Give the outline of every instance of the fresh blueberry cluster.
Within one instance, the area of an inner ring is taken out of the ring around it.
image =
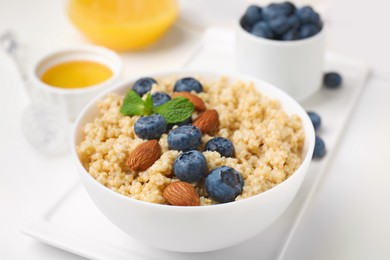
[[[179,180],[190,183],[199,182],[204,182],[205,188],[210,197],[216,201],[222,203],[234,201],[237,196],[242,193],[244,183],[242,175],[233,168],[226,166],[222,166],[214,169],[209,172],[206,159],[202,152],[198,150],[202,142],[202,131],[196,126],[192,124],[192,116],[180,122],[172,124],[167,124],[166,120],[159,114],[154,114],[147,116],[141,116],[136,122],[134,126],[135,133],[139,138],[149,140],[161,138],[162,134],[168,132],[167,142],[169,150],[177,150],[182,152],[176,159],[173,164],[173,173]],[[214,137],[205,144],[205,151],[217,151],[221,156],[228,157],[235,157],[235,149],[233,143],[228,139],[221,137]],[[174,86],[173,92],[194,92],[199,93],[203,91],[203,87],[201,83],[195,79],[190,77],[186,77],[178,80]],[[157,84],[157,80],[147,77],[136,81],[132,88],[140,97],[151,91],[153,84]],[[160,106],[171,100],[171,96],[163,92],[154,92],[151,96],[154,108]],[[177,128],[173,128],[176,124]]]
[[[256,36],[268,39],[286,41],[298,40],[308,38],[315,35],[321,31],[323,26],[323,23],[319,14],[313,10],[313,8],[309,6],[298,8],[291,2],[285,2],[283,3],[274,3],[267,5],[269,6],[262,7],[255,5],[249,6],[240,21],[241,26],[250,33]]]
[[[320,159],[324,157],[326,153],[326,148],[325,143],[321,137],[318,134],[319,131],[321,126],[321,118],[318,114],[318,113],[312,111],[308,111],[307,113],[311,121],[316,132],[315,143],[315,145],[312,158],[318,160],[316,159]]]

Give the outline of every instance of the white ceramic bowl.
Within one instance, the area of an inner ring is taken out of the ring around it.
[[[254,236],[263,230],[278,218],[291,202],[299,189],[304,178],[311,160],[314,146],[315,138],[313,126],[304,109],[293,99],[277,88],[265,82],[254,78],[228,74],[230,81],[242,80],[246,82],[254,82],[256,89],[270,97],[280,100],[284,110],[289,114],[296,114],[301,117],[305,134],[305,139],[302,164],[294,174],[282,183],[267,191],[253,197],[234,202],[209,206],[187,207],[154,204],[133,199],[117,193],[104,186],[89,175],[80,162],[76,152],[76,147],[83,139],[82,128],[87,122],[91,122],[97,114],[97,103],[106,93],[93,100],[83,111],[76,121],[72,138],[72,153],[83,183],[88,193],[97,206],[108,219],[123,231],[133,237],[150,245],[167,250],[186,252],[200,252],[220,249],[238,244]],[[205,80],[216,81],[220,76],[225,74],[210,72],[183,70],[177,70],[160,74],[150,75],[158,79],[173,75],[180,77],[189,76],[199,76]],[[135,80],[125,81],[110,89],[111,92],[125,94]]]
[[[108,49],[98,46],[82,46],[78,47],[75,47],[57,50],[51,52],[44,55],[37,60],[29,72],[29,77],[34,87],[47,97],[51,98],[51,100],[64,106],[67,115],[70,120],[74,120],[85,105],[101,92],[115,83],[120,79],[123,68],[122,62],[119,56],[114,52]],[[51,86],[41,81],[41,76],[50,68],[60,63],[72,61],[81,61],[94,61],[102,64],[110,68],[113,73],[112,77],[105,81],[95,85],[81,88],[67,89]]]
[[[309,97],[321,87],[322,83],[324,65],[325,45],[325,28],[315,35],[306,39],[290,41],[281,41],[262,38],[251,34],[243,29],[239,22],[237,26],[236,62],[237,68],[242,73],[262,79],[280,88],[297,100],[301,101]]]

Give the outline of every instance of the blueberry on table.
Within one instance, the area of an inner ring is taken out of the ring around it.
[[[329,73],[325,73],[324,78],[324,85],[329,88],[338,88],[342,83],[342,78],[340,74],[336,72],[327,72]]]
[[[308,111],[307,113],[314,127],[315,131],[319,130],[321,126],[321,117],[316,113],[312,111]]]
[[[300,39],[303,39],[308,38],[317,34],[320,30],[317,25],[311,24],[303,24],[300,28],[298,34]]]
[[[203,91],[203,87],[200,82],[195,79],[191,77],[185,77],[187,78],[183,78],[177,81],[174,86],[174,92],[181,92],[185,91],[189,92],[194,91],[197,93],[199,93]]]
[[[242,193],[244,182],[242,175],[234,169],[230,167],[226,166],[221,166],[212,170],[207,176],[205,180],[205,184],[206,190],[210,197],[214,200],[221,203],[225,203],[234,201],[236,197]]]
[[[163,104],[171,100],[171,97],[167,94],[163,92],[156,92],[152,94],[153,106],[155,107]]]
[[[254,24],[262,19],[262,12],[261,8],[255,5],[251,5],[247,8],[242,20],[242,25],[248,26],[247,27],[248,29],[254,25]]]
[[[157,84],[157,81],[154,79],[149,77],[145,77],[137,80],[132,87],[133,90],[141,97],[148,92],[151,91],[152,87],[153,84]]]
[[[202,136],[201,132],[197,127],[190,125],[185,125],[176,128],[168,132],[168,145],[170,150],[187,151],[191,150],[195,150],[201,144],[201,140]]]
[[[313,154],[312,158],[316,160],[320,159],[324,157],[326,153],[326,149],[325,144],[322,138],[318,136],[316,136],[315,139],[315,145]]]
[[[274,35],[271,29],[267,23],[263,21],[260,21],[253,26],[250,33],[256,36],[264,38],[271,39],[275,36]]]
[[[214,151],[218,152],[221,156],[226,157],[234,157],[235,149],[233,143],[228,139],[221,137],[215,137],[207,142],[205,146],[205,150],[208,151]]]
[[[200,152],[196,150],[192,150],[183,153],[178,156],[174,162],[173,166],[173,170],[176,177],[182,181],[189,182],[189,183],[194,182],[200,181],[204,177],[206,176],[207,172],[207,162],[205,156]]]
[[[138,119],[135,124],[134,127],[135,134],[140,138],[149,140],[154,139],[158,139],[160,138],[162,134],[166,132],[167,125],[165,120],[161,115],[157,114],[152,114],[154,115],[147,116],[143,116]]]

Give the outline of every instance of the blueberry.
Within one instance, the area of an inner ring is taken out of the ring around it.
[[[323,139],[318,136],[316,136],[315,141],[315,145],[312,159],[320,159],[324,157],[326,153],[326,149],[325,144],[323,140]]]
[[[151,91],[152,87],[153,84],[157,84],[157,81],[154,79],[149,77],[145,77],[137,80],[132,87],[133,90],[141,97],[148,92]]]
[[[311,24],[305,24],[303,25],[302,25],[298,33],[299,34],[299,38],[302,39],[308,38],[317,34],[320,30],[317,25]]]
[[[281,36],[281,40],[286,41],[290,41],[299,39],[297,30],[290,30],[288,31]]]
[[[244,30],[250,33],[251,29],[251,25],[250,25],[245,21],[244,16],[242,19],[241,17],[240,24]]]
[[[304,6],[304,7],[297,9],[296,12],[297,17],[300,19],[301,23],[306,24],[314,24],[320,27],[321,21],[320,15],[313,10],[310,6]]]
[[[202,136],[201,132],[197,127],[190,125],[185,125],[176,128],[168,132],[168,145],[170,150],[172,150],[187,151],[196,149],[201,143],[201,140]]]
[[[326,87],[334,89],[339,87],[342,83],[342,78],[340,74],[336,72],[327,72],[329,73],[325,73],[324,78],[324,84]]]
[[[308,111],[307,113],[314,127],[315,131],[319,130],[321,126],[321,117],[316,113],[312,111]]]
[[[188,183],[200,181],[202,178],[206,176],[207,172],[207,162],[205,156],[200,152],[196,150],[192,150],[183,153],[177,157],[173,165],[173,171],[177,178]]]
[[[166,132],[167,125],[165,120],[161,115],[157,114],[152,114],[154,115],[140,117],[136,122],[134,126],[134,130],[137,136],[142,139],[147,139],[149,140],[154,139],[158,139],[160,138],[162,134]]]
[[[227,166],[222,166],[212,170],[207,176],[205,180],[205,184],[206,190],[210,197],[214,200],[221,203],[231,202],[234,201],[237,196],[242,193],[244,183],[243,178],[239,172],[232,168]]]
[[[268,22],[274,19],[275,17],[280,16],[288,16],[292,14],[295,10],[295,6],[291,3],[287,2],[283,3],[273,3],[269,5],[262,9],[262,12],[263,20],[268,21]]]
[[[279,8],[278,7],[279,4],[271,3],[273,4],[271,4],[267,6],[262,9],[263,20],[268,21],[270,21],[275,17],[279,15],[283,14]]]
[[[298,30],[301,24],[298,17],[296,15],[292,15],[288,17],[287,22],[289,29],[290,30]]]
[[[195,79],[191,77],[185,77],[187,78],[183,78],[177,81],[174,86],[174,92],[181,92],[185,91],[189,92],[194,91],[197,93],[199,93],[203,91],[203,88],[200,82]]]
[[[286,32],[289,28],[288,17],[287,17],[283,15],[278,15],[280,16],[277,16],[273,19],[268,22],[269,26],[276,36],[277,35],[281,35]]]
[[[261,8],[255,5],[250,5],[246,10],[246,11],[241,22],[248,26],[248,28],[252,27],[255,23],[261,20],[262,18]]]
[[[251,30],[251,34],[252,34],[259,37],[270,39],[272,39],[274,36],[272,31],[266,22],[261,21],[261,22],[256,23],[252,28]]]
[[[171,100],[171,97],[167,94],[163,92],[156,92],[152,94],[152,98],[154,107],[161,105]]]
[[[228,139],[221,137],[215,137],[207,142],[205,146],[205,150],[208,151],[214,151],[218,152],[221,156],[228,157],[234,157],[235,149],[233,143]]]
[[[190,125],[192,122],[192,116],[190,116],[190,117],[181,122],[170,124],[167,125],[167,129],[169,130],[173,128],[176,124],[177,126]]]
[[[294,13],[296,9],[295,5],[291,2],[285,2],[280,4],[279,3],[279,8],[281,9],[284,14],[289,15],[293,14]]]

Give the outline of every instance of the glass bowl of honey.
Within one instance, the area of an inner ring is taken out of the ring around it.
[[[144,48],[157,41],[171,26],[177,18],[178,14],[178,5],[177,0],[68,0],[67,12],[70,19],[77,28],[90,40],[94,43],[100,45],[119,51],[135,50]]]
[[[73,120],[87,103],[100,92],[116,83],[121,77],[123,66],[121,58],[114,52],[103,47],[95,46],[83,46],[58,50],[49,53],[38,59],[32,67],[29,74],[33,86],[38,92],[63,106],[69,119]]]

